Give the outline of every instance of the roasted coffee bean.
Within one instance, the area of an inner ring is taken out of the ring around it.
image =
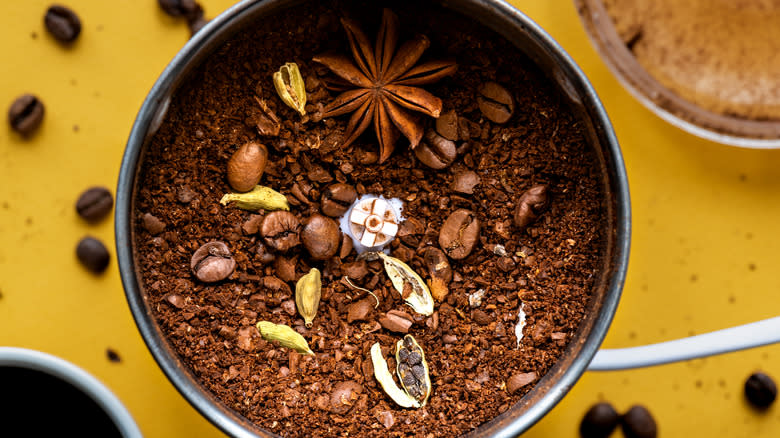
[[[522,230],[535,221],[548,205],[547,187],[543,185],[537,185],[524,192],[520,197],[517,202],[513,217],[515,226]]]
[[[649,411],[644,407],[639,405],[635,405],[628,410],[621,418],[621,428],[626,438],[653,438],[657,437],[657,426],[655,421]]]
[[[341,183],[337,183],[326,188],[322,195],[321,202],[321,210],[323,214],[333,217],[340,217],[346,212],[357,197],[357,193],[354,187],[350,185]]]
[[[245,144],[235,151],[228,162],[227,169],[227,178],[230,185],[233,189],[239,192],[247,192],[253,189],[260,181],[267,164],[268,152],[265,146],[257,142],[252,141]]]
[[[194,275],[201,281],[209,283],[223,280],[229,277],[235,269],[236,263],[232,256],[228,247],[225,243],[217,241],[212,241],[201,246],[193,255],[191,259],[191,269]]]
[[[606,438],[612,433],[619,423],[619,416],[610,403],[602,402],[594,405],[587,411],[580,424],[579,430],[581,438]]]
[[[459,209],[452,213],[445,221],[440,229],[439,238],[439,244],[442,250],[451,258],[457,260],[467,257],[471,252],[476,244],[479,240],[480,228],[480,223],[477,217],[472,211],[464,209]]]
[[[35,132],[42,122],[44,114],[44,105],[36,96],[29,94],[24,94],[16,99],[9,108],[8,115],[8,119],[12,129],[24,136],[28,136]]]
[[[182,17],[195,19],[202,10],[201,6],[194,0],[158,0],[158,4],[164,12],[173,17]]]
[[[110,260],[110,255],[107,249],[102,242],[95,238],[90,236],[82,238],[78,244],[76,250],[77,259],[89,270],[97,274],[102,273],[107,267]]]
[[[477,97],[477,103],[483,115],[488,119],[499,124],[507,122],[512,115],[514,110],[514,102],[510,93],[502,86],[494,82],[488,82],[479,87]]]
[[[420,162],[429,167],[438,170],[443,169],[450,165],[455,159],[457,155],[457,148],[454,142],[443,137],[430,129],[425,135],[423,139],[420,143],[413,151]]]
[[[769,407],[774,401],[777,395],[777,388],[773,379],[766,374],[759,372],[755,372],[746,381],[744,387],[745,395],[748,401],[754,406],[761,409]]]
[[[317,214],[307,219],[301,235],[301,239],[303,244],[314,260],[325,260],[335,255],[338,249],[341,238],[341,234],[338,224],[333,220],[327,217]]]
[[[107,216],[111,211],[113,204],[113,198],[111,193],[106,187],[91,187],[82,193],[76,203],[76,208],[77,214],[85,220],[94,223]]]
[[[45,26],[55,39],[64,43],[71,43],[78,37],[81,31],[81,22],[77,15],[70,9],[66,7],[58,5],[53,5],[47,9],[44,19]]]
[[[266,244],[275,251],[285,252],[300,244],[300,234],[301,224],[297,217],[293,214],[287,211],[278,210],[266,215],[261,227],[261,234]]]

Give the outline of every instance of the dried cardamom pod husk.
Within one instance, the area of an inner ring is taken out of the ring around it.
[[[292,349],[302,354],[315,355],[309,347],[305,338],[289,326],[281,324],[277,324],[267,321],[260,321],[256,325],[262,337],[268,341],[276,341],[280,346]]]
[[[421,277],[410,268],[407,264],[396,258],[387,255],[381,252],[375,253],[383,260],[385,269],[392,282],[395,289],[401,293],[402,297],[416,312],[426,316],[432,314],[434,309],[434,302],[430,290]]]
[[[419,402],[402,389],[398,387],[389,371],[386,361],[382,353],[380,343],[374,343],[370,351],[375,377],[387,394],[399,405],[406,408],[417,408],[421,407]]]
[[[303,117],[306,113],[305,108],[306,100],[306,94],[304,82],[296,63],[286,63],[277,72],[273,74],[273,80],[276,90],[283,102],[300,113]]]
[[[234,202],[236,206],[242,209],[252,211],[264,210],[268,211],[281,210],[289,211],[289,205],[286,197],[282,194],[264,186],[257,185],[251,191],[244,193],[231,193],[225,194],[219,202],[223,205]]]
[[[296,284],[296,291],[295,300],[298,311],[303,318],[306,326],[311,327],[314,318],[317,312],[321,296],[321,278],[320,271],[313,267],[309,272],[300,278]]]
[[[413,336],[406,334],[403,339],[397,342],[396,347],[397,374],[402,386],[407,394],[416,400],[423,407],[426,403],[431,391],[431,384],[428,367],[423,350],[416,341]]]

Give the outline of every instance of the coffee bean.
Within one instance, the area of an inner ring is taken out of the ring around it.
[[[621,418],[621,427],[626,438],[653,438],[657,437],[657,426],[655,421],[649,411],[644,406],[636,405],[629,409]]]
[[[158,0],[158,4],[164,12],[173,17],[182,17],[195,19],[202,9],[200,5],[194,0]]]
[[[612,433],[619,423],[619,416],[610,403],[602,402],[594,405],[587,411],[580,424],[579,430],[581,438],[606,438]]]
[[[524,192],[520,197],[517,202],[513,217],[515,226],[522,230],[535,221],[548,205],[547,187],[543,185],[537,185]]]
[[[765,374],[760,372],[755,372],[746,381],[744,387],[745,395],[749,402],[754,406],[761,409],[769,407],[774,401],[777,395],[777,388],[775,383],[772,378]]]
[[[110,260],[110,255],[108,251],[101,241],[90,236],[85,236],[78,244],[76,250],[77,259],[89,270],[96,274],[102,273],[106,268]]]
[[[357,197],[357,193],[354,187],[350,185],[341,183],[337,183],[326,188],[322,195],[321,202],[321,210],[323,214],[333,217],[340,217],[346,212]]]
[[[459,209],[452,213],[445,221],[440,230],[439,237],[439,244],[442,250],[450,257],[456,260],[462,259],[468,256],[471,252],[479,239],[480,229],[480,223],[476,216],[472,211],[464,209]]]
[[[78,37],[81,31],[81,22],[77,15],[70,9],[66,7],[58,5],[53,5],[47,9],[44,19],[44,22],[47,29],[52,35],[57,40],[64,43],[71,43]]]
[[[422,142],[413,150],[419,161],[428,167],[439,170],[447,167],[454,161],[457,156],[457,149],[454,142],[441,136],[434,131],[429,130],[425,135]]]
[[[44,105],[36,96],[29,94],[24,94],[16,99],[9,108],[8,115],[8,119],[12,129],[24,136],[28,136],[35,132],[42,122],[44,114]]]
[[[261,233],[266,244],[273,249],[280,252],[285,252],[296,246],[300,243],[299,235],[301,227],[300,221],[295,215],[287,211],[273,211],[266,216],[261,227]]]
[[[237,149],[228,162],[227,169],[227,178],[230,185],[233,189],[239,192],[246,192],[252,190],[260,181],[267,164],[268,152],[265,146],[256,142],[249,142]]]
[[[76,204],[76,208],[77,214],[85,220],[94,223],[107,216],[111,211],[113,204],[113,198],[111,193],[107,188],[98,186],[89,188],[81,194]]]
[[[488,82],[479,87],[477,97],[477,103],[483,115],[490,120],[499,124],[507,122],[512,115],[514,110],[514,103],[511,94],[502,86],[494,82]]]
[[[306,248],[314,260],[325,260],[335,255],[338,249],[341,238],[341,233],[338,225],[334,220],[318,214],[308,218],[301,234],[301,239],[305,248]]]
[[[219,241],[213,241],[205,244],[195,251],[191,259],[191,269],[194,275],[201,281],[209,283],[223,280],[229,277],[235,269],[236,264],[227,245]]]

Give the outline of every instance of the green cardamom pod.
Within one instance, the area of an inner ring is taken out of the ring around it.
[[[273,74],[273,82],[277,92],[284,103],[297,111],[303,116],[306,114],[305,107],[307,97],[303,78],[296,63],[286,63],[277,72]]]
[[[252,211],[264,210],[268,211],[281,210],[290,210],[286,197],[282,194],[268,187],[257,185],[251,191],[244,193],[231,193],[225,194],[219,202],[223,205],[234,202],[236,206],[242,209]]]
[[[316,315],[320,301],[321,295],[321,278],[320,271],[313,267],[309,272],[300,278],[296,284],[296,294],[295,298],[298,311],[303,318],[307,327],[311,327],[313,319]]]
[[[314,355],[305,338],[289,326],[281,324],[277,324],[267,321],[260,321],[256,325],[262,337],[268,341],[276,341],[280,346],[292,349],[302,354]]]
[[[374,343],[370,349],[370,353],[375,377],[382,387],[385,392],[399,405],[406,408],[417,408],[421,407],[420,403],[406,392],[398,387],[389,371],[386,361],[382,353],[380,343]]]
[[[397,374],[402,386],[407,394],[416,400],[421,406],[425,405],[430,394],[431,390],[431,383],[429,375],[429,369],[426,361],[424,352],[420,346],[412,335],[406,334],[402,340],[397,341],[396,350]]]
[[[429,315],[433,314],[434,308],[434,302],[430,290],[421,277],[406,264],[398,259],[387,255],[382,252],[375,253],[383,260],[386,273],[388,274],[394,287],[401,295],[404,300],[418,313],[425,315]]]

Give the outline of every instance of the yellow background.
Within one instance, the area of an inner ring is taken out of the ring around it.
[[[30,141],[21,141],[3,120],[0,133],[0,344],[39,349],[76,363],[103,381],[122,399],[147,437],[222,436],[189,405],[160,372],[142,341],[125,302],[115,258],[103,276],[91,276],[77,262],[73,252],[77,241],[87,233],[103,239],[114,255],[112,220],[90,227],[76,216],[73,204],[83,189],[96,184],[114,188],[127,135],[140,104],[161,71],[190,35],[185,24],[161,14],[154,0],[67,0],[83,19],[83,33],[73,48],[62,48],[44,30],[42,19],[48,0],[5,0],[0,17],[0,103],[3,113],[18,94],[34,91],[47,105],[42,130]],[[780,247],[780,152],[737,149],[701,140],[670,126],[641,106],[618,84],[588,42],[571,0],[517,0],[512,2],[553,35],[584,69],[604,102],[620,140],[630,180],[634,219],[633,243],[627,285],[605,347],[623,347],[678,338],[778,315],[780,280],[776,248]],[[663,437],[776,437],[780,428],[780,411],[777,405],[762,415],[750,410],[742,396],[742,383],[753,370],[762,369],[780,380],[780,347],[774,346],[690,362],[624,372],[586,373],[561,404],[525,435],[531,437],[574,437],[583,412],[596,400],[607,399],[621,412],[634,403],[646,404],[655,416]],[[229,0],[202,0],[208,17],[213,17],[233,3]],[[106,359],[107,346],[119,352],[123,362],[114,364]]]

